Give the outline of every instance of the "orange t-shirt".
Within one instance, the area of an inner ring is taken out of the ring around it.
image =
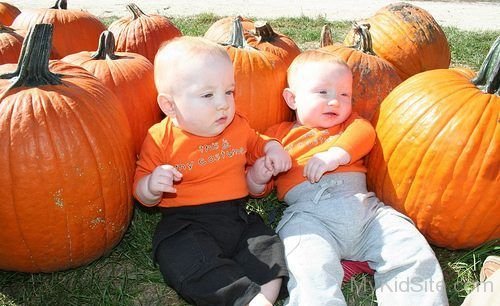
[[[292,168],[287,172],[279,174],[274,180],[274,185],[276,186],[279,199],[283,199],[287,192],[293,187],[307,180],[303,175],[304,167],[312,156],[317,153],[326,151],[332,147],[340,147],[348,152],[351,156],[351,160],[348,164],[340,166],[330,173],[339,172],[367,172],[363,162],[363,157],[368,154],[374,144],[376,135],[373,127],[368,121],[353,113],[345,122],[327,129],[315,128],[309,128],[302,126],[294,126],[295,122],[284,122],[273,126],[268,129],[265,134],[276,139],[281,142],[287,152],[291,155],[292,161]],[[266,191],[272,190],[272,184],[267,186]]]
[[[247,196],[249,192],[246,184],[245,173],[245,165],[254,163],[256,159],[264,155],[263,149],[269,138],[258,133],[252,129],[246,119],[237,113],[233,121],[221,134],[214,137],[204,137],[193,135],[174,126],[172,120],[168,117],[151,127],[144,141],[135,172],[134,183],[134,192],[139,180],[143,177],[150,174],[157,166],[167,164],[172,165],[184,175],[180,182],[174,182],[177,193],[164,193],[159,205],[161,207],[173,207],[197,205],[240,198]]]

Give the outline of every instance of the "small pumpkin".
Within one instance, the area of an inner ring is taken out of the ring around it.
[[[467,71],[452,69],[439,69],[423,72],[408,79],[393,90],[382,103],[375,124],[377,135],[377,141],[369,156],[367,181],[369,186],[383,201],[412,218],[418,228],[432,244],[452,249],[473,248],[487,241],[500,238],[500,202],[497,197],[500,186],[500,127],[499,123],[500,109],[500,36],[493,45],[477,76],[472,79]]]
[[[375,112],[382,101],[401,81],[394,67],[387,61],[379,57],[373,52],[369,26],[355,23],[353,26],[359,43],[357,46],[346,46],[340,43],[334,43],[331,37],[331,32],[327,24],[323,27],[321,35],[320,50],[333,53],[345,61],[349,66],[353,74],[353,93],[352,98],[353,110],[365,118],[371,120]]]
[[[13,5],[6,2],[0,2],[0,24],[7,25],[11,25],[14,20],[21,12],[17,7]]]
[[[404,80],[411,76],[424,71],[435,69],[443,69],[448,68],[451,60],[451,54],[447,38],[441,27],[429,13],[423,9],[407,3],[402,2],[387,5],[379,10],[371,17],[358,23],[370,24],[370,31],[373,43],[373,51],[379,56],[390,62],[396,69],[401,79]],[[344,41],[345,45],[356,45],[356,38],[352,29],[347,35]]]
[[[275,31],[267,21],[259,21],[253,22],[252,20],[239,16],[234,17],[227,17],[220,19],[210,26],[204,35],[205,38],[221,44],[228,44],[231,38],[231,34],[233,30],[233,21],[235,18],[239,19],[242,25],[244,36],[247,44],[259,50],[267,51],[276,55],[284,60],[286,66],[288,67],[296,56],[302,51],[291,38],[285,35]]]
[[[19,65],[9,64],[0,65],[0,169],[0,225],[0,270],[27,272],[50,272],[74,268],[88,263],[109,252],[122,238],[132,217],[132,184],[134,161],[130,129],[124,112],[115,95],[93,76],[82,68],[58,60],[49,62],[52,24],[36,24],[25,39]]]
[[[272,125],[284,121],[291,120],[293,114],[284,101],[282,96],[282,92],[286,85],[286,71],[287,67],[281,58],[269,52],[256,49],[248,45],[244,37],[242,23],[238,18],[235,18],[233,24],[233,30],[230,43],[225,47],[233,63],[235,74],[235,80],[236,84],[235,93],[235,99],[236,109],[247,117],[251,126],[259,132],[263,132]]]
[[[182,35],[181,31],[171,22],[164,16],[153,14],[146,15],[137,5],[132,3],[127,5],[127,8],[130,12],[132,16],[119,18],[109,25],[108,30],[112,32],[116,41],[116,51],[121,52],[131,52],[141,54],[153,63],[156,54],[161,44],[171,39]]]
[[[59,59],[67,55],[86,50],[95,50],[97,47],[97,43],[100,33],[106,29],[105,25],[96,17],[88,12],[72,9],[67,9],[67,0],[57,0],[56,4],[52,7],[47,9],[27,9],[17,16],[12,25],[12,28],[28,30],[34,25],[40,23],[46,23],[54,25],[53,41],[54,53],[52,57]]]
[[[83,51],[78,53],[66,56],[62,60],[66,62],[81,66],[98,78],[108,88],[113,91],[124,108],[132,131],[135,145],[135,153],[138,154],[148,130],[153,124],[160,121],[162,117],[162,113],[157,103],[157,93],[154,81],[154,74],[153,65],[150,61],[140,54],[129,52],[115,52],[115,42],[113,34],[108,31],[104,31],[100,37],[98,48],[96,52]]]
[[[13,63],[17,63],[25,35],[25,31],[21,30],[16,30],[6,26],[0,24],[0,64]]]

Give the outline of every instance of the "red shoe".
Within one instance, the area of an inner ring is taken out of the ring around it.
[[[354,276],[362,273],[366,273],[370,275],[374,275],[374,270],[371,269],[366,261],[364,262],[342,260],[341,263],[344,270],[344,275],[343,282],[347,282]]]

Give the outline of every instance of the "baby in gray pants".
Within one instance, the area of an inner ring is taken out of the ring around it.
[[[381,202],[373,193],[367,191],[365,174],[366,170],[363,160],[375,143],[375,131],[369,122],[352,112],[352,73],[346,63],[332,54],[316,50],[309,50],[304,52],[295,59],[288,71],[288,87],[284,90],[283,95],[288,106],[296,112],[296,121],[281,123],[270,128],[265,134],[282,142],[285,149],[292,157],[292,169],[273,178],[272,169],[267,169],[263,160],[259,160],[248,170],[247,183],[254,194],[263,196],[275,186],[279,197],[289,205],[276,229],[284,243],[286,259],[290,275],[288,286],[290,296],[284,305],[347,305],[341,290],[343,274],[340,260],[367,261],[374,272],[377,301],[379,305],[415,306],[448,305],[442,271],[432,249],[410,219]]]

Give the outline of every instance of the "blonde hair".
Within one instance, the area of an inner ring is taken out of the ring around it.
[[[171,75],[175,76],[178,67],[189,67],[190,63],[193,59],[202,57],[214,59],[218,58],[232,62],[225,48],[207,39],[201,37],[181,36],[182,37],[177,37],[161,45],[155,57],[154,64],[154,72],[155,84],[158,92],[165,90],[165,81],[172,80]]]
[[[288,86],[292,87],[296,79],[299,78],[301,68],[306,64],[313,63],[326,63],[337,64],[343,66],[350,71],[352,70],[345,61],[341,58],[334,54],[327,51],[321,50],[306,50],[297,56],[292,62],[287,71],[287,76]]]

